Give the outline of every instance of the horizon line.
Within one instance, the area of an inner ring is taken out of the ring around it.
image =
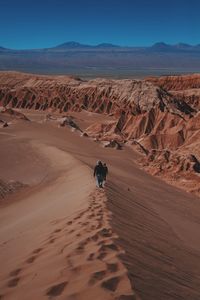
[[[43,47],[25,48],[10,48],[0,45],[0,49],[2,48],[6,50],[16,50],[20,51],[27,50],[41,50],[57,48],[58,47],[73,43],[81,46],[88,47],[97,47],[103,45],[104,45],[123,48],[150,48],[156,45],[173,46],[183,45],[193,47],[200,46],[200,43],[196,44],[192,44],[184,42],[179,42],[171,44],[163,41],[156,42],[148,45],[128,45],[116,44],[109,42],[103,42],[95,44],[85,43],[83,43],[71,40],[72,41],[68,41],[54,45],[55,46]]]

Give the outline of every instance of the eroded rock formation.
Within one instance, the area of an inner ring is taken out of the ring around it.
[[[93,112],[112,115],[114,120],[93,124],[86,130],[86,134],[97,140],[119,143],[129,143],[135,148],[140,150],[146,156],[146,161],[142,160],[146,169],[155,174],[164,176],[169,179],[177,178],[181,179],[181,175],[192,177],[195,185],[199,180],[200,138],[200,111],[198,94],[200,90],[200,75],[162,77],[145,80],[112,80],[98,79],[87,81],[83,81],[77,78],[62,76],[43,76],[2,72],[0,76],[0,105],[8,108],[12,107],[29,109],[44,110],[50,113],[55,111],[62,112],[87,110]],[[63,126],[75,126],[72,119],[66,118],[63,122]],[[198,188],[193,187],[188,189],[198,193]],[[191,161],[190,157],[195,157],[196,162]]]
[[[148,78],[148,81],[153,83],[169,92],[174,96],[181,101],[184,101],[189,105],[195,110],[199,110],[200,108],[200,74],[192,74],[194,75],[173,76],[163,76],[159,78],[158,77],[154,77]]]
[[[180,101],[174,99],[166,92],[149,82],[136,80],[109,80],[99,79],[88,81],[82,81],[79,79],[63,76],[41,76],[16,73],[8,73],[2,72],[0,75],[0,104],[5,107],[34,109],[39,110],[50,110],[64,112],[71,110],[78,111],[83,109],[99,113],[115,113],[123,111],[136,115],[149,111],[152,107],[159,106],[160,110],[179,110]]]

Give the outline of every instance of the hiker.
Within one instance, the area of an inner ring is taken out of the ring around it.
[[[104,184],[105,184],[107,175],[108,173],[108,168],[105,162],[103,165],[104,172],[103,177]]]
[[[103,165],[101,161],[97,161],[97,163],[94,169],[94,177],[96,177],[97,186],[101,188],[103,188],[103,187],[102,183],[103,185],[104,175],[105,173]]]

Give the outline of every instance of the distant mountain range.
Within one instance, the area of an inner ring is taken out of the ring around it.
[[[125,77],[135,77],[149,75],[172,74],[194,72],[200,72],[200,44],[196,45],[191,45],[183,43],[179,43],[174,45],[170,45],[163,42],[160,42],[148,47],[143,47],[121,46],[108,43],[103,43],[96,45],[85,45],[74,41],[70,41],[50,48],[22,50],[7,49],[0,46],[0,70],[12,70],[48,74],[72,74],[89,77],[104,76],[124,78]]]
[[[0,50],[5,51],[42,51],[49,50],[47,51],[64,50],[70,50],[68,49],[77,50],[90,49],[95,50],[104,49],[109,50],[107,49],[125,50],[123,51],[137,50],[158,51],[165,51],[174,52],[181,51],[179,52],[186,51],[200,51],[200,44],[194,45],[192,45],[184,43],[180,43],[173,45],[167,44],[163,42],[159,42],[154,44],[154,45],[146,47],[124,46],[116,45],[109,43],[103,43],[95,45],[91,45],[83,44],[74,41],[70,41],[50,48],[37,49],[19,50],[10,49],[0,46]]]
[[[200,44],[196,45],[192,45],[183,43],[179,43],[174,45],[170,45],[162,42],[158,43],[157,43],[152,46],[151,49],[159,51],[165,51],[174,52],[181,51],[179,52],[186,51],[200,51]]]
[[[67,42],[59,45],[53,48],[49,48],[52,49],[83,49],[87,48],[86,49],[90,48],[94,49],[111,48],[120,48],[120,46],[111,44],[109,43],[103,43],[96,45],[92,46],[94,45],[87,45],[72,41],[71,42]]]
[[[154,51],[168,51],[172,52],[183,51],[200,51],[200,44],[196,45],[191,45],[183,43],[179,43],[174,45],[170,45],[163,42],[156,43],[152,46],[148,47],[141,47],[125,46],[121,46],[108,43],[102,43],[94,46],[90,45],[81,44],[77,42],[67,42],[57,46],[53,48],[48,48],[51,49],[100,49],[108,49],[125,50],[142,50],[140,49],[145,50],[143,49]]]

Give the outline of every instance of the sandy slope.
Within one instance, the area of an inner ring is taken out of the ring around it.
[[[9,168],[10,172],[6,172],[6,178],[19,176],[21,181],[32,186],[16,194],[2,200],[0,212],[0,263],[1,267],[0,278],[0,299],[49,299],[53,298],[62,299],[130,299],[135,299],[127,274],[127,271],[117,256],[124,251],[115,243],[116,236],[109,225],[109,214],[105,206],[105,192],[96,190],[89,168],[66,152],[58,148],[59,143],[53,141],[48,134],[50,128],[45,128],[40,136],[37,124],[31,124],[27,132],[21,132],[25,125],[19,122],[15,132],[19,136],[8,132],[8,136],[14,138],[7,143],[9,150],[6,156],[1,156],[1,163],[8,164],[13,160],[13,169]],[[6,133],[4,132],[1,142],[6,146]],[[15,159],[19,160],[21,168],[14,164]],[[29,176],[25,176],[22,164],[27,172],[29,168]],[[33,181],[30,174],[39,179]],[[47,135],[47,139],[43,140],[43,134]],[[10,149],[12,143],[17,146]],[[30,142],[30,136],[34,137]]]
[[[44,172],[42,176],[36,167],[35,172],[44,178],[41,184],[37,185],[32,193],[23,200],[1,208],[1,253],[1,294],[6,295],[4,299],[28,299],[23,295],[28,295],[34,299],[52,298],[65,299],[135,299],[119,296],[123,294],[131,294],[130,286],[126,276],[126,271],[118,257],[123,248],[127,253],[120,256],[128,269],[132,286],[142,299],[162,300],[185,299],[197,300],[200,296],[200,240],[199,227],[200,203],[198,198],[172,187],[140,170],[134,162],[138,155],[129,149],[118,151],[103,148],[87,138],[80,138],[79,133],[74,133],[65,128],[58,128],[51,123],[37,123],[31,122],[25,126],[21,122],[7,129],[6,134],[15,135],[15,140],[28,142],[30,147],[34,148],[34,152],[45,157],[44,162],[48,167],[48,175]],[[99,158],[108,163],[110,171],[109,179],[105,194],[96,191],[91,176],[91,169],[95,162]],[[113,213],[112,218],[112,231],[108,223],[110,216],[105,206],[106,194],[108,199],[108,206]],[[119,235],[119,240],[115,240],[113,231]],[[89,116],[82,114],[81,119],[84,124],[84,118]],[[35,118],[32,112],[30,118]]]

